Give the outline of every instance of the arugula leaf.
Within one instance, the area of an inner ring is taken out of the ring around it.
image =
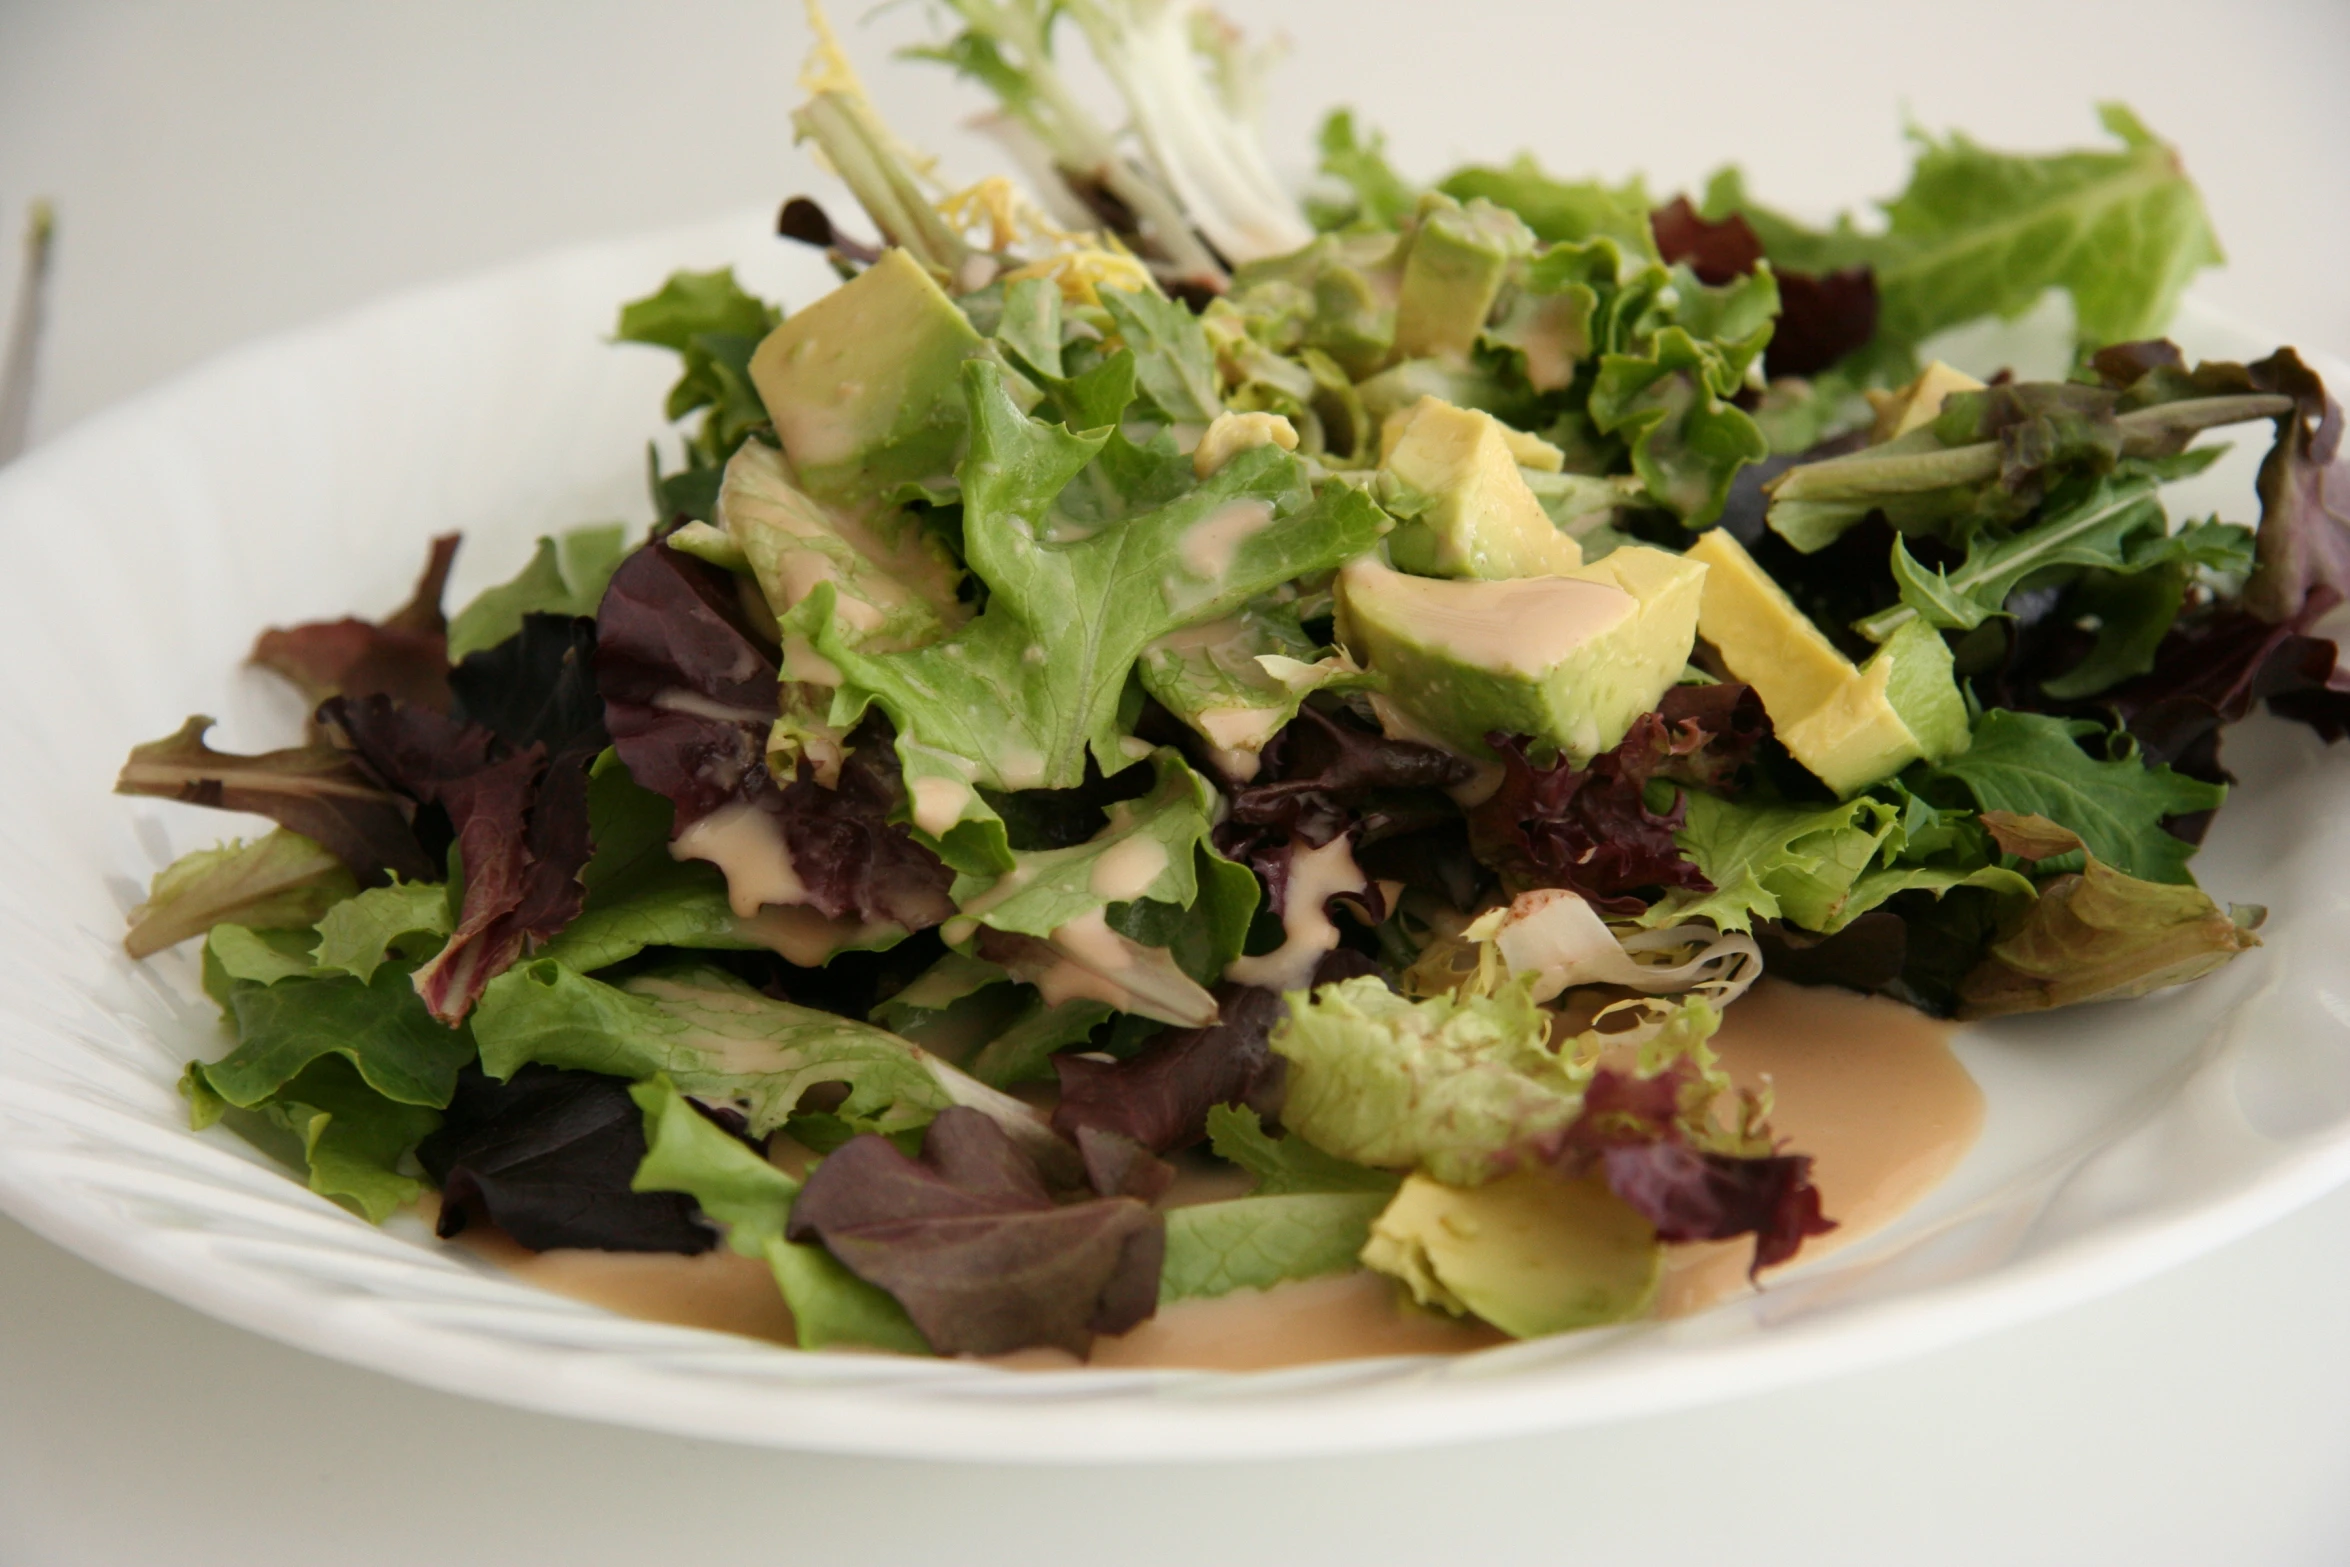
[[[722,467],[751,431],[769,420],[749,373],[749,361],[759,342],[783,319],[781,310],[743,291],[729,267],[708,273],[676,272],[656,293],[623,305],[615,335],[618,340],[668,348],[682,357],[681,375],[668,395],[664,413],[674,422],[706,409],[705,418],[687,442],[687,472],[664,482],[656,473],[656,495],[666,513],[680,508],[668,502],[710,491],[708,485],[678,485],[678,480]]]
[[[1106,290],[1099,296],[1120,341],[1134,356],[1134,377],[1142,393],[1166,418],[1178,424],[1205,426],[1224,410],[1214,357],[1199,319],[1190,309],[1154,291]]]
[[[741,1110],[753,1135],[765,1135],[787,1121],[808,1089],[820,1083],[846,1083],[849,1092],[834,1112],[859,1128],[888,1132],[919,1126],[952,1101],[925,1058],[903,1040],[869,1024],[776,1000],[712,969],[680,968],[642,975],[617,988],[542,958],[512,967],[487,988],[473,1020],[485,1071],[503,1079],[529,1061],[637,1080],[666,1072],[684,1093]]]
[[[2103,760],[2084,750],[2078,741],[2108,733],[2094,722],[1991,709],[1976,722],[1969,751],[1925,773],[1913,787],[1928,789],[1944,778],[1962,786],[1980,809],[2047,817],[2080,835],[2090,854],[2127,875],[2161,883],[2193,884],[2188,864],[2195,847],[2163,830],[2164,818],[2217,809],[2226,796],[2225,786],[2187,777],[2166,766],[2146,766],[2134,751]]]
[[[312,839],[279,827],[248,844],[239,839],[182,856],[154,876],[146,899],[130,911],[124,945],[133,958],[143,958],[227,922],[258,929],[307,927],[356,890],[358,885],[343,862]]]
[[[793,1317],[799,1347],[813,1350],[844,1343],[927,1355],[931,1348],[894,1300],[884,1291],[857,1278],[818,1245],[790,1242],[783,1233],[801,1184],[699,1114],[666,1076],[655,1076],[629,1090],[644,1118],[647,1150],[632,1183],[634,1190],[682,1192],[692,1197],[706,1216],[725,1227],[728,1245],[740,1254],[768,1260]]]
[[[318,922],[314,962],[319,971],[347,973],[369,983],[403,937],[418,934],[446,937],[454,927],[449,886],[437,883],[396,882],[385,887],[370,889],[332,907]],[[437,941],[428,949],[407,955],[419,960],[438,947]]]
[[[503,642],[521,631],[525,615],[535,613],[593,617],[614,569],[630,548],[625,524],[582,527],[539,539],[531,559],[514,579],[481,591],[449,624],[447,658],[452,663]]]
[[[1179,1207],[1166,1212],[1166,1248],[1157,1296],[1162,1306],[1181,1299],[1217,1296],[1239,1289],[1263,1290],[1280,1283],[1352,1270],[1370,1236],[1370,1225],[1391,1199],[1386,1191],[1262,1195]]]
[[[2001,540],[1979,534],[1969,545],[1965,561],[1953,570],[1926,572],[1896,535],[1891,567],[1903,604],[1857,623],[1857,630],[1879,642],[1914,617],[1940,628],[1970,629],[2003,610],[2008,596],[2033,574],[2061,566],[2127,568],[2133,545],[2150,536],[2166,536],[2167,518],[2155,494],[2157,479],[2140,473],[2102,479],[2071,504],[2049,510],[2036,523]]]
[[[1370,1168],[1328,1155],[1296,1135],[1276,1139],[1265,1132],[1257,1111],[1246,1106],[1216,1105],[1208,1111],[1207,1126],[1213,1152],[1245,1169],[1255,1180],[1253,1195],[1344,1194],[1392,1195],[1400,1179],[1391,1171]]]
[[[1110,429],[1079,435],[1029,419],[1012,402],[1000,368],[972,360],[962,372],[972,411],[971,453],[962,470],[966,559],[991,589],[986,611],[952,637],[909,653],[881,654],[854,647],[841,630],[830,585],[821,585],[784,621],[787,634],[805,635],[845,678],[830,719],[843,728],[877,702],[894,722],[917,825],[952,866],[967,872],[1008,870],[1011,852],[1000,821],[970,785],[1009,789],[1077,787],[1089,752],[1107,775],[1132,761],[1120,731],[1119,706],[1135,661],[1149,641],[1182,625],[1214,619],[1285,580],[1329,567],[1369,546],[1387,526],[1377,507],[1353,489],[1333,485],[1313,499],[1298,460],[1274,447],[1253,448],[1195,485],[1188,460],[1164,440],[1136,449]]]

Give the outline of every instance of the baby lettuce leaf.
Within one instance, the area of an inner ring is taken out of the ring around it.
[[[541,741],[512,750],[487,728],[414,706],[377,698],[334,698],[320,709],[320,717],[343,735],[375,774],[419,803],[441,807],[453,825],[465,879],[456,928],[438,954],[417,972],[416,984],[435,1017],[453,1025],[465,1016],[490,980],[507,969],[533,941],[549,939],[579,913],[585,897],[578,875],[592,851],[587,810],[587,767],[604,744],[601,724],[566,738],[551,757]]]
[[[624,305],[614,334],[618,340],[667,348],[681,357],[681,375],[666,397],[665,414],[674,422],[705,410],[703,419],[686,441],[687,470],[664,479],[656,477],[656,497],[666,515],[686,511],[709,522],[720,470],[751,432],[769,420],[749,375],[749,360],[758,343],[782,320],[782,311],[743,290],[728,267],[707,273],[677,272],[656,293]]]
[[[214,720],[195,715],[170,737],[134,747],[116,782],[115,791],[267,816],[335,853],[362,883],[381,883],[389,873],[418,880],[436,878],[442,871],[424,851],[411,826],[414,803],[385,786],[344,749],[319,743],[246,757],[214,750],[204,740]]]
[[[929,1354],[931,1348],[892,1297],[851,1273],[819,1245],[788,1241],[784,1230],[801,1184],[711,1121],[664,1077],[655,1077],[629,1090],[643,1116],[648,1149],[632,1183],[639,1192],[683,1192],[698,1204],[704,1217],[723,1226],[729,1246],[740,1254],[767,1260],[792,1314],[797,1342],[805,1350],[845,1343],[914,1354]]]
[[[2257,482],[2263,513],[2256,546],[2257,565],[2244,590],[2244,607],[2272,623],[2298,621],[2314,593],[2326,589],[2338,598],[2350,596],[2350,466],[2339,459],[2343,422],[2341,409],[2312,371],[2288,348],[2251,369],[2270,389],[2294,398],[2293,410],[2278,417],[2277,439],[2262,464]]]
[[[1924,775],[1923,790],[1944,779],[1961,787],[1981,810],[2044,816],[2079,834],[2090,854],[2123,874],[2159,883],[2193,885],[2188,863],[2195,847],[2163,829],[2164,819],[2216,809],[2225,797],[2225,787],[2185,776],[2164,765],[2148,765],[2133,749],[2103,759],[2084,749],[2080,741],[2095,739],[2110,746],[2113,737],[2093,722],[1991,709],[1977,721],[1968,751]]]
[[[1266,1133],[1257,1109],[1244,1105],[1220,1104],[1209,1109],[1206,1120],[1212,1148],[1218,1156],[1242,1167],[1254,1178],[1256,1195],[1333,1194],[1356,1193],[1391,1196],[1400,1182],[1393,1172],[1351,1163],[1322,1152],[1297,1135],[1275,1138]]]
[[[1638,893],[1651,887],[1711,891],[1714,885],[1682,851],[1674,836],[1684,826],[1687,806],[1678,798],[1662,813],[1649,808],[1645,791],[1653,778],[1715,787],[1730,784],[1770,727],[1760,703],[1748,686],[1674,686],[1656,711],[1638,718],[1620,745],[1578,770],[1561,758],[1546,768],[1534,767],[1521,740],[1504,736],[1494,742],[1505,772],[1498,790],[1469,812],[1470,845],[1516,889],[1566,887],[1610,914],[1638,914],[1651,901]]]
[[[2264,910],[2240,906],[2224,911],[2196,887],[2148,882],[2119,872],[2090,852],[2082,871],[2048,880],[2026,914],[2006,928],[1958,988],[1959,1016],[1981,1018],[2100,1000],[2123,1000],[2201,978],[2255,945]],[[2081,850],[2081,836],[2042,817],[1992,811],[1985,819],[2006,849],[2028,859],[2045,859]]]
[[[1218,1021],[1205,1027],[1164,1032],[1128,1060],[1111,1062],[1080,1055],[1055,1055],[1050,1062],[1059,1079],[1060,1097],[1052,1115],[1055,1130],[1073,1139],[1086,1127],[1121,1134],[1158,1154],[1194,1144],[1204,1138],[1218,1107],[1246,1103],[1268,1104],[1278,1080],[1278,1064],[1265,1040],[1284,1005],[1272,990],[1225,984],[1216,991]]]
[[[1076,434],[1021,414],[999,368],[974,359],[962,371],[972,419],[971,453],[961,467],[966,561],[991,589],[985,611],[940,643],[893,655],[854,648],[833,619],[834,593],[822,584],[784,620],[786,633],[804,635],[845,677],[831,720],[843,726],[875,702],[889,714],[915,804],[914,821],[959,871],[999,873],[1012,867],[1005,829],[971,784],[1002,790],[1074,788],[1083,782],[1089,753],[1107,775],[1128,765],[1118,710],[1136,660],[1151,640],[1180,626],[1215,619],[1283,581],[1330,567],[1371,545],[1387,525],[1377,506],[1349,487],[1331,486],[1315,499],[1298,459],[1270,445],[1243,452],[1203,482],[1169,440],[1135,448],[1113,429]]]
[[[130,911],[124,945],[133,958],[146,957],[225,922],[257,929],[307,927],[358,889],[348,866],[318,843],[286,828],[277,828],[248,844],[238,839],[180,857],[153,877],[146,900]]]
[[[387,886],[368,890],[335,905],[318,920],[314,963],[319,971],[348,973],[366,984],[408,936],[446,937],[454,926],[448,887],[442,884],[397,882]],[[440,945],[436,940],[429,949],[409,955],[416,958],[426,957]]]
[[[1166,1249],[1159,1285],[1159,1304],[1225,1294],[1238,1289],[1267,1289],[1276,1284],[1352,1270],[1370,1236],[1370,1225],[1390,1200],[1389,1192],[1359,1191],[1261,1195],[1178,1207],[1165,1213]]]
[[[433,539],[426,565],[408,604],[380,623],[350,618],[265,631],[255,644],[250,660],[280,675],[297,687],[311,706],[339,693],[354,696],[383,695],[441,710],[449,705],[448,668],[451,656],[441,602],[460,536],[450,533]]]
[[[920,1126],[952,1101],[925,1058],[904,1040],[870,1024],[775,1000],[713,969],[686,967],[637,976],[619,987],[581,975],[551,960],[538,959],[510,969],[487,990],[474,1021],[485,1072],[502,1078],[533,1062],[640,1080],[664,1072],[684,1093],[743,1113],[753,1136],[764,1136],[788,1120],[807,1091],[818,1084],[846,1084],[848,1093],[832,1112],[859,1129],[893,1132]]]
[[[474,1042],[468,1031],[443,1026],[427,1012],[404,966],[386,965],[367,983],[347,975],[316,976],[302,964],[265,983],[231,974],[226,1005],[239,1042],[223,1060],[193,1069],[215,1095],[238,1108],[257,1108],[319,1058],[338,1055],[351,1063],[370,1088],[401,1104],[437,1108],[448,1105],[461,1068],[474,1060]],[[251,938],[240,926],[215,927],[214,943],[226,932]]]
[[[952,912],[945,893],[950,875],[936,857],[889,820],[904,798],[878,728],[861,734],[835,788],[824,788],[803,764],[798,778],[780,782],[768,770],[765,746],[778,709],[778,663],[747,627],[730,574],[658,544],[637,550],[617,568],[598,619],[597,674],[614,746],[633,779],[671,802],[673,839],[721,812],[730,812],[734,834],[767,835],[774,853],[738,857],[790,865],[794,887],[777,880],[731,888],[733,906],[748,918],[766,901],[804,903],[825,917],[922,930]]]
[[[994,1354],[1047,1345],[1084,1355],[1096,1333],[1123,1333],[1155,1312],[1165,1240],[1162,1216],[1129,1196],[1058,1204],[1033,1165],[989,1117],[954,1107],[930,1123],[920,1160],[910,1159],[885,1137],[857,1136],[818,1164],[793,1204],[787,1234],[796,1241],[818,1240],[856,1275],[890,1292],[940,1354]]]
[[[716,1244],[716,1231],[698,1221],[693,1199],[670,1192],[637,1191],[630,1184],[647,1152],[643,1123],[626,1081],[598,1074],[533,1065],[503,1083],[471,1068],[462,1076],[441,1128],[417,1147],[419,1161],[443,1190],[438,1232],[444,1238],[459,1234],[477,1213],[532,1251],[562,1247],[697,1254]]]
[[[504,642],[522,631],[526,615],[543,614],[564,617],[593,617],[618,561],[628,552],[626,525],[616,523],[578,528],[553,537],[541,536],[525,568],[509,581],[483,590],[449,622],[446,657],[455,662]]]
[[[275,1095],[253,1107],[259,1115],[297,1138],[307,1167],[309,1189],[341,1203],[377,1224],[422,1192],[422,1183],[399,1170],[400,1160],[440,1123],[440,1113],[428,1108],[398,1103],[370,1089],[347,1060],[329,1055],[313,1062]],[[199,1128],[212,1123],[226,1107],[193,1065],[181,1085],[193,1105],[193,1122]]]
[[[1384,135],[1375,129],[1358,134],[1352,111],[1341,107],[1325,117],[1317,137],[1320,173],[1342,183],[1352,193],[1349,200],[1309,199],[1307,209],[1317,228],[1327,231],[1359,223],[1389,229],[1415,214],[1421,192],[1386,161]]]
[[[1322,986],[1275,1025],[1270,1047],[1289,1062],[1282,1117],[1293,1133],[1343,1160],[1402,1169],[1417,1165],[1448,1184],[1474,1185],[1498,1172],[1506,1152],[1571,1123],[1580,1112],[1584,1075],[1547,1047],[1548,1016],[1519,984],[1485,997],[1441,996],[1414,1003],[1396,995],[1376,978],[1364,977]]]

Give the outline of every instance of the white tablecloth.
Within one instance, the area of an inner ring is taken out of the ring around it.
[[[282,1348],[120,1283],[0,1220],[0,1563],[33,1564],[679,1562],[1157,1562],[2342,1563],[2350,1556],[2350,1192],[2147,1284],[1980,1342],[1796,1391],[1558,1437],[1341,1461],[1110,1470],[995,1469],[779,1455],[555,1420],[429,1392]],[[200,6],[13,0],[0,9],[0,233],[30,195],[56,197],[62,221],[49,369],[35,432],[55,430],[228,344],[405,286],[570,241],[705,216],[788,194],[807,176],[786,124],[805,31],[785,0],[404,0],[399,6],[224,0]],[[2024,149],[2092,140],[2091,101],[2123,97],[2184,151],[2234,257],[2203,295],[2292,339],[2350,351],[2350,178],[2350,5],[1973,0],[1968,6],[1697,0],[1666,6],[1251,0],[1233,14],[1295,43],[1269,112],[1269,142],[1299,167],[1323,107],[1354,101],[1415,173],[1531,147],[1561,173],[1646,171],[1662,196],[1734,153],[1767,200],[1818,213],[1899,184],[1901,115]],[[906,135],[976,172],[986,156],[952,126],[975,102],[936,74],[883,59],[921,20],[904,7],[849,40]]]

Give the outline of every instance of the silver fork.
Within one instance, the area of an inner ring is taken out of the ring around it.
[[[20,455],[28,440],[46,311],[50,263],[55,233],[54,211],[46,200],[35,200],[29,208],[24,241],[24,267],[18,285],[4,357],[0,357],[0,465]]]

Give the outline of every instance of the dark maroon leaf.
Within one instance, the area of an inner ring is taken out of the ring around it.
[[[380,623],[353,618],[268,630],[257,640],[250,659],[294,683],[312,706],[334,695],[384,695],[442,710],[449,705],[446,623],[440,608],[446,582],[460,539],[455,533],[433,539],[426,565],[408,604]]]
[[[1643,793],[1651,779],[1663,778],[1700,787],[1721,788],[1736,775],[1769,727],[1750,687],[1726,685],[1672,688],[1657,712],[1641,716],[1616,748],[1577,770],[1561,759],[1545,769],[1533,766],[1522,738],[1491,736],[1506,771],[1497,791],[1468,814],[1471,846],[1516,889],[1563,887],[1576,891],[1607,913],[1635,913],[1646,906],[1645,888],[1710,890],[1711,884],[1673,841],[1686,813],[1684,801],[1661,813],[1650,810]]]
[[[642,1118],[623,1078],[528,1064],[503,1084],[468,1066],[439,1129],[418,1147],[418,1160],[443,1190],[438,1232],[444,1239],[460,1233],[472,1218],[481,1216],[532,1251],[569,1246],[616,1251],[704,1252],[716,1244],[717,1232],[699,1219],[695,1201],[679,1192],[634,1193],[629,1185],[646,1152]]]
[[[1818,1191],[1809,1184],[1809,1155],[1734,1156],[1689,1147],[1677,1124],[1683,1098],[1697,1077],[1686,1062],[1647,1077],[1600,1067],[1586,1089],[1581,1114],[1567,1127],[1544,1138],[1530,1152],[1535,1159],[1571,1176],[1597,1165],[1612,1192],[1654,1224],[1660,1240],[1672,1244],[1755,1235],[1750,1274],[1794,1256],[1805,1238],[1836,1227],[1822,1216]]]
[[[1123,1333],[1154,1313],[1164,1242],[1164,1221],[1144,1203],[1124,1195],[1057,1205],[1035,1167],[990,1119],[976,1111],[951,1107],[926,1130],[921,1160],[909,1159],[886,1139],[868,1134],[853,1138],[819,1164],[794,1202],[788,1233],[794,1241],[820,1241],[851,1271],[895,1297],[934,1348],[945,1354],[996,1354],[1033,1346],[1055,1346],[1083,1355],[1096,1333]]]
[[[886,724],[876,716],[857,731],[835,787],[827,787],[803,764],[800,777],[780,786],[766,765],[765,745],[777,711],[777,662],[746,626],[728,573],[656,543],[634,552],[617,569],[597,620],[596,671],[612,742],[636,782],[672,800],[675,836],[725,808],[747,808],[746,828],[773,833],[804,889],[804,901],[828,917],[894,921],[910,931],[935,926],[954,911],[946,892],[953,876],[935,856],[889,819],[902,804],[902,784]]]
[[[1820,936],[1777,921],[1759,922],[1754,931],[1768,975],[1797,984],[1835,986],[1875,994],[1892,987],[1902,974],[1907,956],[1907,924],[1897,913],[1881,907],[1861,915],[1832,935]]]
[[[1267,1034],[1284,1013],[1281,997],[1270,989],[1226,984],[1216,989],[1220,1020],[1210,1027],[1164,1032],[1130,1060],[1112,1062],[1064,1052],[1051,1058],[1061,1085],[1052,1125],[1065,1137],[1078,1138],[1087,1129],[1118,1134],[1157,1154],[1203,1141],[1208,1113],[1213,1106],[1251,1104],[1265,1114],[1274,1107],[1259,1101],[1278,1078],[1279,1060],[1268,1047]]]
[[[1097,1195],[1105,1197],[1126,1196],[1145,1203],[1155,1202],[1173,1182],[1175,1168],[1130,1137],[1084,1125],[1074,1135],[1090,1185]]]
[[[606,747],[602,699],[595,681],[595,626],[589,618],[527,613],[517,634],[492,647],[470,655],[449,672],[453,716],[483,726],[506,745],[519,749],[537,741],[552,755],[568,749],[585,749],[591,756]]]
[[[1823,274],[1781,272],[1777,278],[1782,306],[1764,355],[1767,374],[1771,376],[1815,376],[1870,342],[1875,335],[1879,304],[1873,271],[1864,265]]]
[[[1702,283],[1718,287],[1754,270],[1763,257],[1763,245],[1743,216],[1734,213],[1719,221],[1707,221],[1684,196],[1677,196],[1671,203],[1650,212],[1650,226],[1661,257],[1667,264],[1686,262]]]
[[[204,739],[214,720],[198,715],[172,736],[134,748],[118,777],[115,791],[262,815],[311,838],[343,860],[364,884],[381,884],[389,873],[408,879],[436,879],[442,872],[421,846],[412,827],[414,804],[367,772],[346,750],[320,743],[244,757],[211,749]]]
[[[1610,1190],[1654,1224],[1660,1240],[1671,1243],[1729,1239],[1750,1233],[1756,1237],[1749,1275],[1796,1256],[1804,1239],[1836,1228],[1822,1213],[1820,1195],[1808,1178],[1812,1161],[1807,1155],[1779,1155],[1745,1158],[1701,1152],[1675,1140],[1609,1147],[1598,1158]]]
[[[587,812],[587,770],[603,738],[598,728],[568,738],[552,759],[540,741],[513,751],[480,725],[378,697],[332,699],[320,708],[320,721],[340,733],[377,777],[417,802],[444,810],[454,828],[465,879],[458,926],[441,952],[416,973],[416,988],[436,1018],[453,1025],[464,1017],[487,984],[535,943],[549,939],[578,915],[586,895],[580,876],[593,850]]]
[[[2300,622],[2311,595],[2320,588],[2350,597],[2350,465],[2338,460],[2343,430],[2342,410],[2314,373],[2289,349],[2282,349],[2268,359],[2247,367],[2255,388],[2294,397],[2295,409],[2277,420],[2277,438],[2259,470],[2257,486],[2263,504],[2254,571],[2244,590],[2244,606],[2272,624]]]

